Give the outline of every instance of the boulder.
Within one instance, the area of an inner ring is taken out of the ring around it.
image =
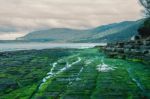
[[[138,55],[142,55],[142,52],[138,49],[131,49],[131,53],[138,56]]]
[[[142,53],[145,54],[149,54],[149,50],[143,50]]]
[[[115,47],[116,45],[116,43],[108,43],[107,46],[110,47]]]
[[[124,53],[124,48],[116,48],[116,52],[120,53]]]
[[[140,46],[141,51],[142,50],[147,50],[145,49],[149,50],[150,48],[150,46],[147,46],[144,45]]]
[[[148,46],[150,46],[150,41],[144,40],[143,43],[143,45]]]
[[[116,47],[119,48],[123,48],[124,46],[124,42],[118,42]]]
[[[124,53],[127,54],[131,54],[131,50],[127,48],[125,50],[124,48]]]
[[[143,42],[141,40],[137,40],[136,42],[135,40],[135,44],[141,46],[139,45],[143,45]]]
[[[113,58],[119,55],[117,54],[119,53],[113,52],[109,52],[111,53],[106,53],[108,57],[109,56],[111,58]]]
[[[113,48],[109,47],[108,47],[104,50],[107,51],[113,51]]]
[[[131,41],[134,41],[142,39],[141,38],[141,36],[140,35],[136,35],[132,37],[131,36]]]
[[[131,44],[127,44],[123,46],[125,47],[123,48],[130,49],[134,48],[135,47]]]

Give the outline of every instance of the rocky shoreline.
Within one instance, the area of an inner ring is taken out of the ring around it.
[[[149,37],[146,39],[131,40],[129,41],[123,42],[123,41],[112,43],[108,43],[107,46],[103,47],[103,51],[107,54],[107,56],[114,58],[130,59],[136,61],[140,61],[146,63],[150,64],[148,63],[150,63],[150,37]]]

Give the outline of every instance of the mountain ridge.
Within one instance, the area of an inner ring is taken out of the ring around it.
[[[121,37],[123,41],[128,39],[132,36],[137,34],[137,30],[139,27],[143,22],[143,20],[139,20],[137,21],[126,21],[118,23],[114,23],[106,25],[99,26],[91,29],[80,30],[76,29],[62,28],[55,28],[44,30],[34,31],[22,37],[18,38],[17,39],[17,40],[34,41],[42,41],[59,42],[85,42],[83,43],[91,42],[89,43],[96,42],[108,42],[112,41],[112,38],[114,41],[121,40],[117,37]],[[122,37],[120,36],[123,35]]]

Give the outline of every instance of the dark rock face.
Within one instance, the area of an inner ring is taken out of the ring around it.
[[[103,48],[105,53],[110,57],[120,58],[135,59],[143,60],[144,61],[150,63],[150,39],[148,36],[147,39],[141,39],[132,41],[122,42],[111,43],[107,44],[108,45],[104,48]]]
[[[138,29],[139,35],[143,38],[145,38],[150,37],[150,18],[147,18],[144,23],[142,27]]]
[[[150,37],[150,28],[142,27],[144,28],[139,29],[139,34],[144,38],[148,37],[149,35]]]

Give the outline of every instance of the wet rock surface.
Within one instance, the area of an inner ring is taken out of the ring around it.
[[[148,65],[137,62],[127,61],[127,60],[107,58],[103,53],[98,51],[98,49],[94,48],[92,49],[81,49],[76,50],[72,49],[66,50],[67,49],[61,50],[62,49],[56,50],[51,50],[29,51],[24,51],[23,53],[19,52],[7,52],[11,57],[8,58],[7,56],[0,57],[0,95],[0,99],[149,99],[150,97],[150,84],[149,86],[150,80],[149,78],[150,74],[150,69]],[[19,65],[16,61],[23,63]],[[16,66],[14,65],[16,62]]]

